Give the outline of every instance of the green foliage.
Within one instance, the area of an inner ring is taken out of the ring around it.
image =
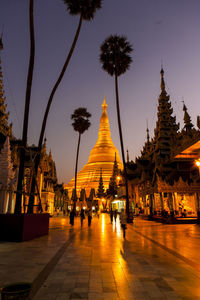
[[[91,21],[94,17],[94,15],[99,8],[100,10],[101,6],[102,0],[63,0],[66,5],[67,5],[67,9],[71,15],[81,15],[83,19],[87,21]]]
[[[100,57],[100,61],[102,64],[102,68],[112,76],[115,74],[115,75],[119,76],[124,73],[129,69],[132,59],[129,54],[133,51],[132,47],[125,37],[123,36],[114,35],[110,35],[102,44],[100,50],[101,50]]]

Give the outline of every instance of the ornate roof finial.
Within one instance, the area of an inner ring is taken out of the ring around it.
[[[147,130],[147,143],[151,142],[150,141],[149,131],[148,126],[146,132]]]
[[[164,71],[162,66],[160,73],[161,75],[161,91],[164,92],[165,92],[165,86],[164,75]]]
[[[185,128],[187,132],[191,130],[194,126],[191,121],[191,118],[187,111],[187,108],[184,102],[185,101],[182,101],[183,103],[184,119],[184,124],[185,124],[184,128]]]
[[[53,160],[51,150],[50,148],[49,155],[49,160]]]
[[[129,163],[129,152],[127,148],[127,163]]]
[[[105,99],[105,95],[104,94],[104,98],[102,106],[103,112],[106,112],[108,104],[107,106],[107,104]]]

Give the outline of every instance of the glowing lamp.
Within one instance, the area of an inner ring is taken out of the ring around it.
[[[198,167],[200,166],[200,160],[196,160],[195,162]]]

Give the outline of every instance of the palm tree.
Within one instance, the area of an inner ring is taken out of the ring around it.
[[[121,149],[123,163],[125,179],[126,193],[126,210],[129,221],[129,204],[128,185],[127,172],[124,151],[123,138],[122,131],[120,115],[119,99],[118,86],[118,77],[123,74],[129,69],[132,59],[129,54],[133,51],[132,47],[125,37],[116,35],[111,35],[103,42],[100,48],[101,51],[100,56],[100,61],[102,65],[103,70],[104,70],[110,75],[115,77],[115,83],[116,103],[118,123],[119,132]]]
[[[91,124],[89,120],[89,119],[91,116],[91,115],[87,110],[86,108],[81,107],[76,109],[75,109],[74,113],[70,116],[73,121],[72,125],[75,131],[77,131],[79,134],[78,141],[76,158],[75,171],[75,194],[74,207],[74,211],[76,207],[77,194],[76,192],[77,178],[77,169],[78,165],[79,149],[80,145],[81,135],[82,134],[89,128]]]
[[[29,3],[29,19],[30,41],[30,52],[29,65],[27,79],[26,90],[25,103],[24,116],[23,127],[22,140],[20,150],[20,159],[19,168],[18,181],[16,198],[15,209],[15,214],[20,214],[21,212],[22,190],[22,186],[24,175],[24,170],[25,152],[27,145],[27,136],[28,128],[29,112],[30,100],[31,96],[32,82],[34,65],[35,55],[35,47],[34,26],[34,19],[33,15],[34,7],[34,0],[30,0]]]
[[[87,21],[91,21],[94,17],[97,10],[101,8],[101,4],[102,0],[63,0],[67,7],[67,9],[71,15],[80,15],[79,22],[75,36],[72,45],[65,61],[63,67],[59,76],[51,92],[47,105],[42,124],[38,146],[38,154],[35,161],[35,174],[37,177],[38,168],[40,160],[40,154],[42,147],[47,120],[52,101],[54,97],[56,91],[61,82],[69,63],[76,45],[79,35],[82,23],[83,20]],[[29,203],[28,212],[31,213],[33,212],[34,198],[36,179],[37,178],[33,177],[32,182],[31,191],[31,195],[29,199]]]

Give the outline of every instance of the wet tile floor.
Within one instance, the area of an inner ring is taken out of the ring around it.
[[[134,224],[128,225],[126,240],[123,239],[119,221],[110,225],[110,220],[108,214],[102,214],[100,218],[94,217],[92,221],[92,225],[89,229],[86,222],[81,230],[80,225],[80,220],[76,218],[74,228],[69,227],[69,218],[50,218],[50,232],[48,236],[22,243],[0,243],[0,286],[17,281],[27,281],[33,283],[31,298],[36,300],[73,299],[101,299],[108,300],[115,299],[128,300],[159,299],[163,300],[168,299],[172,300],[179,299],[196,300],[200,299],[200,265],[199,260],[200,238],[200,226],[192,224],[165,225],[140,219],[134,220]]]

